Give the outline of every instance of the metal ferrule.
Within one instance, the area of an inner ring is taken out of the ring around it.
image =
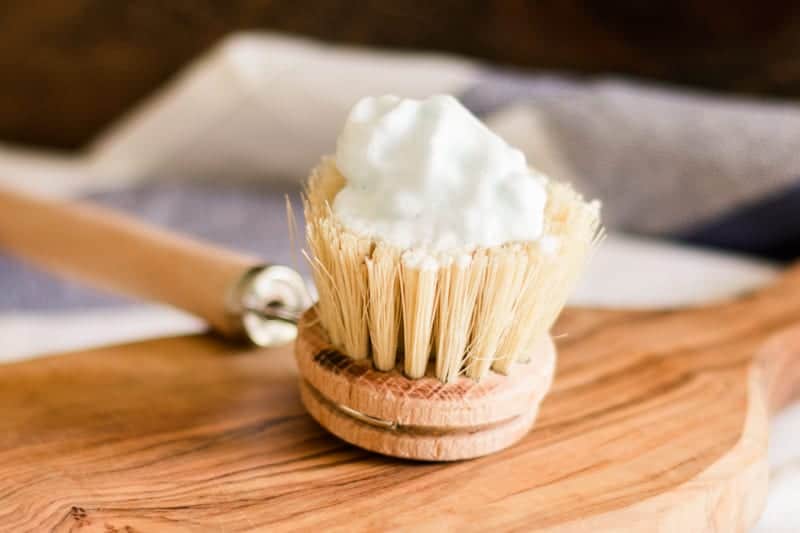
[[[228,301],[228,310],[241,326],[247,338],[256,345],[264,347],[278,346],[292,342],[297,334],[297,322],[312,303],[303,278],[299,273],[289,267],[265,264],[256,266],[248,270],[231,291]]]

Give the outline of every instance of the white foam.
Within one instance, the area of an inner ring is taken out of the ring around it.
[[[545,178],[529,168],[522,152],[511,147],[487,128],[452,96],[439,95],[423,100],[403,99],[395,96],[367,97],[358,102],[352,110],[337,142],[336,165],[348,182],[334,200],[333,210],[342,223],[354,232],[383,240],[401,248],[423,248],[433,251],[448,251],[479,246],[495,246],[511,241],[536,241],[542,234],[546,199]]]

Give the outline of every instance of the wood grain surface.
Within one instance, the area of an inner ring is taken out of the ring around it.
[[[206,336],[168,338],[0,366],[0,531],[137,531],[352,530],[395,528],[420,530],[655,531],[741,531],[754,522],[763,505],[767,480],[766,449],[768,415],[790,401],[800,389],[800,329],[790,327],[800,321],[800,271],[794,270],[773,287],[729,303],[691,310],[638,312],[568,309],[554,329],[561,358],[552,393],[545,399],[536,428],[515,446],[482,459],[453,463],[419,463],[383,457],[355,448],[326,433],[306,414],[299,400],[296,370],[290,350],[245,350]]]

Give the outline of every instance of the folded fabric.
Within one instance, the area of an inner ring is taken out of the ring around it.
[[[513,104],[528,106],[537,116],[535,123],[549,137],[547,145],[559,153],[568,178],[578,182],[579,189],[604,200],[604,221],[612,228],[653,235],[679,238],[691,242],[786,259],[800,255],[800,148],[800,106],[762,102],[653,87],[616,80],[584,82],[494,71],[484,74],[479,82],[463,94],[463,101],[476,112],[489,115]],[[531,134],[530,129],[517,132],[518,137]]]
[[[781,258],[792,258],[800,253],[800,194],[795,190],[800,174],[800,108],[790,105],[718,97],[615,80],[579,81],[537,73],[510,72],[459,59],[421,54],[403,54],[333,46],[270,35],[246,34],[230,38],[190,66],[170,84],[113,127],[82,154],[70,158],[36,157],[0,150],[0,179],[44,193],[83,196],[131,211],[145,219],[281,262],[291,261],[282,198],[287,191],[295,191],[322,154],[332,152],[336,134],[351,105],[362,95],[394,92],[414,97],[443,92],[453,93],[506,139],[525,151],[531,163],[557,178],[575,181],[579,189],[604,201],[604,221],[610,229],[678,239]],[[115,302],[73,285],[57,282],[9,258],[0,258],[0,309],[34,309]]]

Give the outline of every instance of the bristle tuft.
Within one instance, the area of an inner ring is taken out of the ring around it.
[[[431,342],[436,306],[436,288],[439,271],[425,258],[420,262],[415,255],[406,253],[401,259],[400,280],[400,290],[403,315],[404,333],[404,373],[410,378],[419,378],[424,376],[427,368],[431,350]]]
[[[399,276],[400,260],[396,249],[378,244],[373,252],[371,257],[366,259],[367,276],[369,293],[368,306],[369,328],[374,363],[376,368],[383,371],[388,371],[395,368],[396,362],[402,313],[400,291],[400,280]]]
[[[486,262],[486,254],[480,254],[475,257],[466,256],[452,261],[448,265],[443,267],[439,277],[438,290],[438,312],[435,326],[436,350],[436,377],[445,382],[455,381],[461,373],[464,362],[464,355],[467,351],[478,294],[483,285]]]
[[[516,243],[434,256],[419,250],[404,250],[355,234],[343,227],[332,213],[330,204],[345,182],[329,157],[312,174],[303,197],[309,254],[304,254],[310,263],[319,295],[317,314],[332,343],[354,359],[372,358],[375,368],[386,371],[395,368],[399,352],[403,352],[403,370],[409,378],[423,377],[433,356],[435,377],[445,382],[455,381],[462,373],[479,380],[491,370],[507,374],[516,362],[527,361],[560,312],[588,257],[604,235],[599,223],[599,203],[586,201],[568,185],[549,181],[544,238],[536,242]]]

